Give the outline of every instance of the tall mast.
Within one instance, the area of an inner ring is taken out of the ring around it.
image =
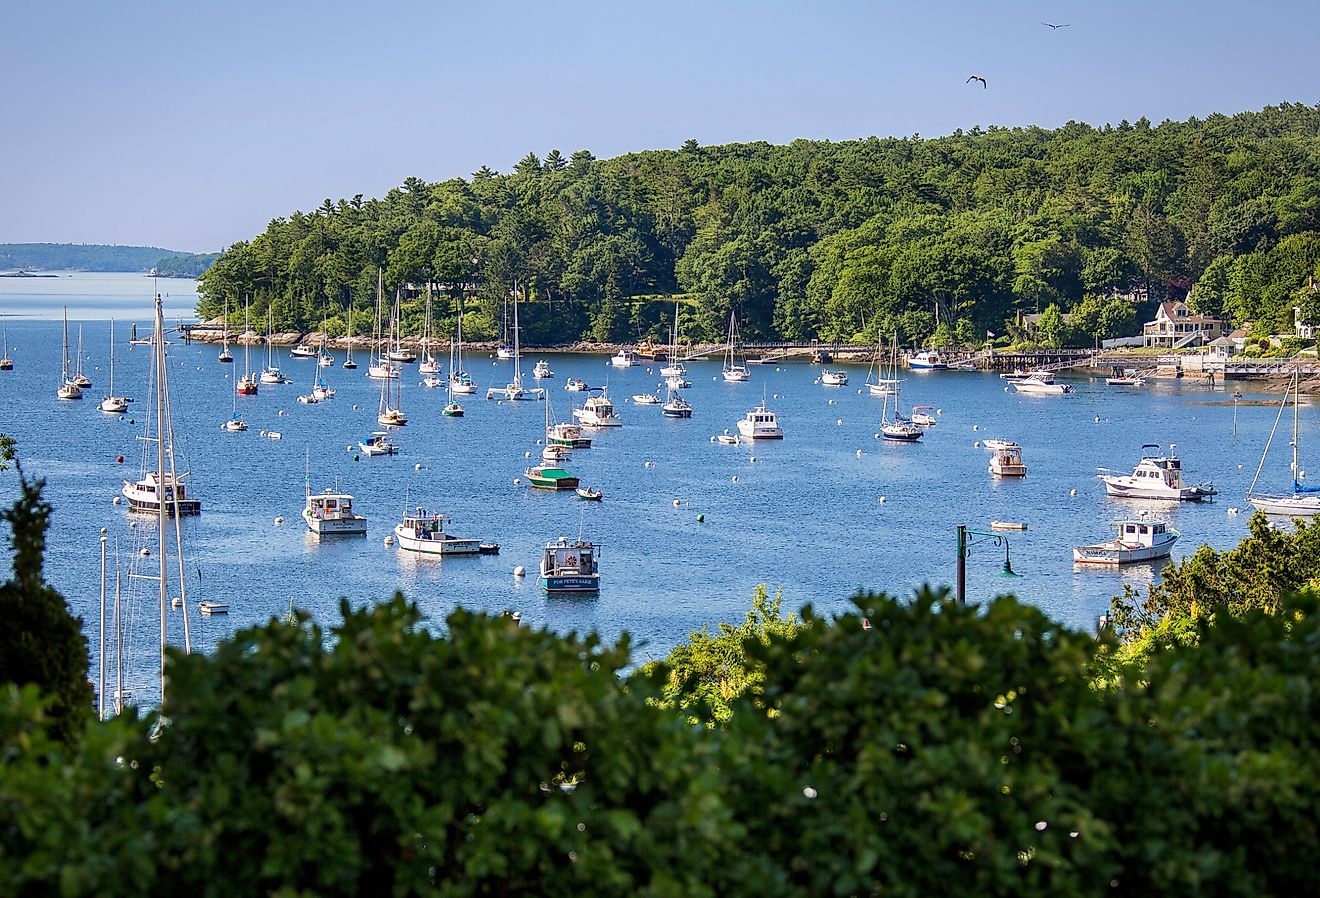
[[[63,340],[63,347],[62,351],[63,355],[61,384],[67,383],[69,379],[69,366],[68,345],[67,306],[64,307]]]
[[[109,372],[109,387],[108,396],[114,397],[114,319],[111,319],[110,326],[110,349]]]
[[[520,364],[520,338],[518,318],[518,287],[516,278],[514,282],[513,299],[513,325],[515,374],[513,381],[514,385],[521,388]]]
[[[101,557],[100,562],[100,630],[98,699],[98,720],[105,720],[106,656],[106,613],[107,609],[106,594],[106,566],[107,532],[103,526],[100,536]]]
[[[116,653],[116,690],[114,700],[114,710],[116,715],[122,714],[123,700],[123,632],[121,606],[121,581],[119,559],[117,549],[116,566],[114,612],[114,618]]]
[[[1295,492],[1297,488],[1299,465],[1299,406],[1300,402],[1299,371],[1295,370],[1293,386],[1294,398],[1294,429],[1292,444],[1292,473]]]

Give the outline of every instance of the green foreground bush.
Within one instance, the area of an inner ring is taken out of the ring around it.
[[[957,606],[942,593],[923,592],[907,603],[877,594],[858,598],[859,610],[827,621],[806,611],[800,626],[760,628],[741,641],[757,687],[731,698],[725,726],[705,727],[674,705],[671,671],[663,665],[625,675],[629,646],[518,628],[504,620],[455,611],[437,636],[402,597],[363,612],[347,608],[331,639],[307,619],[245,630],[210,654],[171,658],[169,722],[153,742],[149,719],[92,723],[72,748],[51,738],[36,689],[0,686],[0,894],[559,895],[1247,895],[1316,893],[1317,721],[1318,603],[1309,593],[1272,615],[1255,611],[1200,626],[1199,644],[1155,653],[1139,679],[1120,677],[1109,690],[1090,685],[1096,641],[1006,597],[981,608]]]

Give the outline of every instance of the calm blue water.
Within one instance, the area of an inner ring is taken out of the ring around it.
[[[310,387],[314,362],[279,358],[295,385],[262,387],[260,396],[237,398],[251,430],[233,435],[217,429],[230,412],[232,381],[244,364],[220,365],[213,346],[175,344],[169,349],[177,443],[205,513],[183,523],[190,579],[191,598],[222,597],[232,604],[229,616],[193,620],[194,639],[204,648],[231,631],[285,612],[291,599],[325,625],[335,623],[339,596],[367,604],[400,589],[437,620],[457,605],[491,611],[519,609],[528,622],[564,631],[630,632],[643,643],[638,658],[659,656],[687,633],[706,624],[740,621],[758,582],[782,589],[788,606],[836,610],[859,588],[884,589],[902,595],[923,582],[952,583],[956,523],[987,529],[992,518],[1028,521],[1029,532],[1009,535],[1016,580],[999,577],[1002,555],[978,546],[969,564],[969,593],[975,598],[1012,590],[1063,622],[1087,628],[1126,582],[1148,583],[1155,574],[1148,565],[1115,572],[1073,569],[1070,546],[1107,537],[1110,521],[1139,507],[1105,497],[1096,467],[1131,468],[1143,442],[1177,443],[1190,480],[1213,479],[1225,494],[1214,505],[1152,506],[1184,533],[1181,551],[1234,545],[1246,531],[1247,515],[1227,515],[1242,499],[1277,410],[1240,406],[1235,440],[1231,399],[1223,392],[1169,383],[1130,392],[1082,379],[1074,396],[1026,397],[1008,393],[994,375],[955,373],[908,374],[905,399],[941,409],[940,424],[917,446],[876,441],[881,400],[858,394],[866,368],[854,368],[847,388],[817,386],[818,366],[754,367],[751,383],[723,384],[715,362],[689,364],[694,418],[675,422],[627,400],[661,380],[645,368],[611,369],[602,356],[553,356],[552,412],[565,418],[576,395],[563,391],[568,376],[608,384],[626,425],[598,435],[593,449],[576,452],[568,469],[607,494],[601,505],[514,485],[543,430],[543,405],[465,398],[466,418],[443,419],[444,392],[421,389],[414,365],[405,373],[404,406],[412,422],[399,434],[400,456],[357,460],[347,448],[373,429],[378,390],[364,370],[325,369],[339,397],[312,407],[294,401]],[[96,383],[80,404],[56,401],[60,345],[59,322],[13,319],[7,324],[17,371],[0,374],[0,430],[16,437],[25,469],[46,478],[55,511],[47,555],[49,577],[83,617],[96,656],[99,528],[127,555],[133,551],[129,514],[111,504],[123,476],[139,476],[149,352],[126,346],[127,327],[118,325],[117,390],[137,397],[134,412],[120,419],[96,411],[107,373],[108,322],[86,323],[86,366]],[[441,510],[453,518],[452,532],[502,544],[500,556],[422,561],[381,544],[407,502]],[[602,548],[603,591],[594,599],[547,598],[536,588],[534,573],[545,541],[580,531]],[[340,485],[371,520],[367,538],[319,542],[301,526],[305,452],[310,455],[312,488]],[[764,393],[781,416],[787,439],[751,449],[711,443]],[[151,701],[156,615],[148,592],[132,601],[133,672],[139,701]],[[995,481],[986,474],[987,454],[972,443],[993,435],[1022,442],[1031,474],[1024,480]],[[507,382],[511,364],[473,356],[468,366],[482,385]],[[0,475],[0,501],[10,501],[16,488],[13,471]],[[1267,470],[1270,484],[1287,481],[1281,454]],[[511,576],[515,564],[532,572],[522,581]],[[281,431],[281,441],[261,439],[261,430]]]

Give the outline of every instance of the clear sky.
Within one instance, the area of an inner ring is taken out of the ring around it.
[[[446,2],[442,0],[8,0],[0,6],[0,84],[4,85],[0,140],[0,242],[108,242],[209,252],[259,232],[269,219],[357,193],[376,197],[412,174],[432,181],[467,175],[484,164],[504,172],[529,151],[589,149],[599,157],[697,140],[703,144],[941,133],[978,126],[1177,119],[1248,110],[1283,101],[1319,103],[1320,0],[1253,3],[1181,0],[813,2],[664,0],[660,2]],[[964,81],[972,73],[988,78],[988,90]],[[1040,22],[1069,23],[1053,31]]]

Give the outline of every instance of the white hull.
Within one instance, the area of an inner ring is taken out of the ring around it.
[[[1212,494],[1198,487],[1171,488],[1156,482],[1137,483],[1134,478],[1127,476],[1112,476],[1100,475],[1106,486],[1107,494],[1112,497],[1172,501],[1200,501],[1211,498]]]
[[[1018,381],[1011,381],[1011,385],[1019,393],[1033,395],[1061,395],[1075,392],[1071,386],[1064,384],[1042,382],[1030,379]]]
[[[879,383],[872,383],[867,385],[870,395],[882,397],[896,395],[898,391],[897,386],[898,381],[883,381]]]
[[[449,389],[452,393],[460,395],[473,395],[477,392],[477,388],[475,384],[471,382],[455,381],[452,377],[449,381]]]
[[[422,539],[410,536],[402,525],[396,525],[394,532],[396,543],[399,549],[425,555],[441,556],[448,555],[475,555],[480,553],[480,545],[477,539],[462,538],[445,535],[440,539]]]
[[[309,529],[318,535],[362,535],[366,533],[367,527],[365,518],[351,519],[339,519],[327,520],[315,518],[305,509],[303,515]]]
[[[598,428],[613,427],[622,426],[622,420],[617,416],[613,416],[606,418],[597,415],[592,412],[581,409],[573,409],[573,415],[579,422],[582,426]]]
[[[114,414],[118,414],[126,412],[128,407],[128,402],[126,398],[120,397],[107,397],[100,403],[99,408],[102,412]]]
[[[749,372],[743,368],[734,368],[723,370],[723,379],[727,382],[745,382],[749,380],[750,376]]]
[[[400,373],[400,368],[396,365],[370,365],[368,369],[368,376],[373,379],[387,379],[398,378]]]
[[[749,422],[739,420],[738,428],[741,438],[755,440],[783,439],[783,431],[779,428],[757,427]]]
[[[821,376],[821,385],[842,386],[848,384],[848,375],[843,372],[823,372]]]
[[[1169,557],[1178,535],[1171,533],[1166,541],[1152,546],[1132,545],[1114,541],[1088,546],[1075,547],[1073,551],[1074,562],[1085,564],[1120,565],[1161,559]]]
[[[1315,495],[1307,496],[1298,495],[1273,497],[1267,496],[1257,496],[1249,497],[1248,501],[1257,509],[1271,515],[1291,517],[1306,517],[1320,515],[1320,496]]]

